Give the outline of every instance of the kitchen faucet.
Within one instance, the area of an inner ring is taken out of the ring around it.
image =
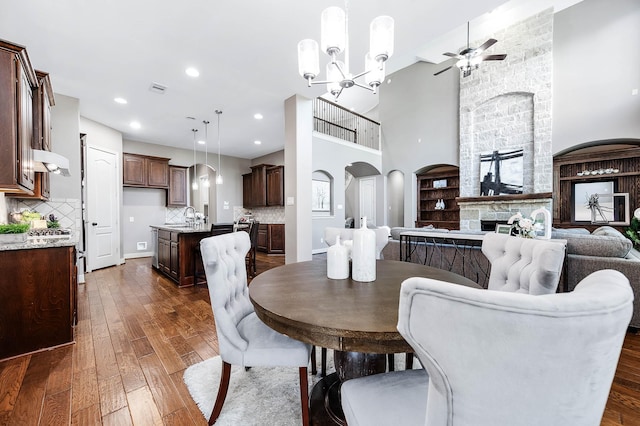
[[[185,222],[187,223],[189,227],[194,227],[196,216],[196,212],[194,207],[193,206],[189,206],[185,208],[184,213]],[[191,211],[191,215],[188,214],[188,211]]]

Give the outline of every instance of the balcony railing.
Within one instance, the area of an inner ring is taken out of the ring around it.
[[[380,124],[368,118],[353,112],[341,106],[328,101],[322,98],[316,98],[313,104],[314,126],[314,130],[318,132],[366,147],[378,150],[380,149]]]

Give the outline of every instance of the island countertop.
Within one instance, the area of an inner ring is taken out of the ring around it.
[[[33,240],[27,239],[26,241],[17,243],[0,243],[0,251],[20,250],[29,249],[52,248],[57,247],[76,246],[76,241],[72,238],[67,238],[65,239],[51,239],[39,241],[40,240]]]
[[[180,233],[209,233],[209,225],[205,225],[205,227],[201,227],[197,228],[193,227],[190,227],[186,224],[164,224],[160,225],[150,225],[151,228],[173,232]]]

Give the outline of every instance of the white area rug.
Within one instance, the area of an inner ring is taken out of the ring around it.
[[[275,368],[255,367],[246,372],[243,367],[232,366],[229,388],[223,408],[216,425],[228,426],[251,425],[298,426],[302,424],[301,415],[298,368],[273,367]],[[218,392],[222,362],[220,357],[215,357],[189,367],[184,374],[183,379],[192,397],[208,421]],[[404,369],[405,355],[395,355],[396,369]],[[335,371],[333,366],[332,351],[328,350],[327,369],[329,374]],[[321,377],[309,375],[310,395],[312,387]],[[414,368],[421,368],[417,358],[414,361]],[[320,365],[320,350],[317,348],[317,360]]]

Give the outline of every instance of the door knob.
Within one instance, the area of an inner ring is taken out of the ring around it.
[[[93,222],[92,225],[92,226],[96,226],[99,224],[97,222]]]

